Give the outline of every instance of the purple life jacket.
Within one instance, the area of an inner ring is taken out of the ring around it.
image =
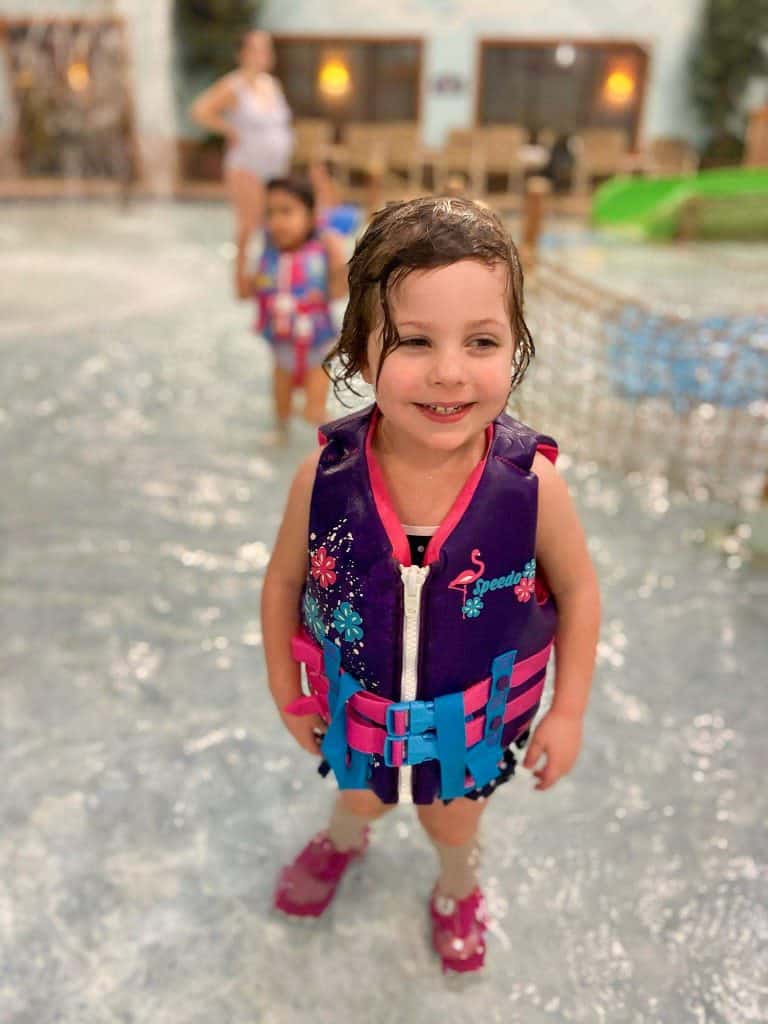
[[[443,748],[420,762],[346,752],[346,765],[338,758],[338,742],[344,742],[344,725],[332,720],[326,742],[336,725],[337,763],[329,759],[342,788],[372,788],[383,802],[411,801],[420,804],[463,792],[465,762],[449,765],[463,750],[463,710],[450,707],[474,684],[489,679],[495,707],[489,702],[482,736],[489,748],[477,742],[467,781],[483,783],[498,775],[501,751],[525,731],[538,709],[549,650],[557,627],[555,603],[536,576],[535,552],[538,482],[530,467],[537,449],[555,461],[556,443],[503,413],[487,429],[487,453],[472,473],[427,547],[423,569],[412,565],[408,542],[390,500],[371,444],[379,411],[375,405],[320,428],[326,443],[320,457],[311,498],[308,571],[302,599],[302,622],[307,634],[325,649],[325,666],[339,714],[355,689],[393,702],[414,701],[434,718],[434,701]],[[498,701],[524,704],[524,713],[501,724]],[[536,668],[516,686],[512,668],[526,661]]]

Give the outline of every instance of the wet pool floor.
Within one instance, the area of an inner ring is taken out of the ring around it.
[[[0,228],[2,525],[3,609],[0,880],[0,1020],[14,1024],[267,1024],[432,1021],[736,1024],[768,1020],[765,698],[766,576],[748,556],[738,514],[670,497],[661,481],[623,480],[577,463],[566,470],[586,523],[603,586],[605,621],[583,752],[573,773],[547,794],[535,793],[524,771],[489,802],[484,824],[484,882],[494,920],[485,975],[467,985],[443,979],[428,947],[426,900],[435,875],[434,855],[407,807],[378,822],[368,860],[352,871],[326,920],[304,927],[274,916],[269,906],[276,871],[323,822],[333,789],[282,729],[266,690],[258,614],[261,581],[294,465],[312,442],[310,430],[298,428],[287,450],[270,448],[267,355],[249,330],[249,310],[229,298],[229,217],[219,207],[142,205],[123,213],[101,204],[5,207]]]

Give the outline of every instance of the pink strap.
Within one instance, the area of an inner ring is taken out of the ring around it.
[[[312,714],[322,714],[323,712],[319,699],[314,695],[309,696],[303,695],[291,702],[283,708],[284,713],[300,716],[304,716]]]
[[[550,445],[542,442],[537,445],[537,451],[542,453],[551,463],[555,464],[558,456],[558,449],[556,445]]]
[[[330,719],[328,704],[328,681],[323,672],[323,660],[322,651],[317,644],[312,641],[306,633],[302,632],[291,639],[291,653],[294,660],[305,664],[311,696],[301,695],[283,708],[285,713],[301,716],[312,714],[320,714],[326,721]]]
[[[520,686],[546,666],[552,649],[552,642],[539,651],[514,666],[510,682],[511,687]],[[392,702],[370,692],[361,692],[354,695],[352,699],[355,707],[366,717],[382,726],[386,724],[387,708]],[[488,677],[468,688],[464,693],[464,710],[467,717],[483,708],[488,702],[491,681]]]
[[[361,691],[354,694],[347,704],[347,738],[351,747],[363,753],[383,755],[386,735],[385,729],[387,709],[394,702],[366,691]],[[300,715],[317,713],[328,721],[328,681],[323,672],[322,651],[305,631],[291,639],[291,650],[294,660],[305,663],[312,696],[300,696],[283,709],[286,713]],[[520,686],[546,666],[552,647],[551,643],[514,666],[510,681],[510,687]],[[538,704],[544,687],[544,679],[522,694],[506,703],[503,719],[505,724],[521,716]],[[464,710],[467,717],[485,706],[489,698],[490,678],[486,678],[464,692]],[[482,740],[485,729],[485,716],[480,716],[465,724],[465,740],[467,748]],[[395,712],[395,729],[406,733],[406,728],[404,712]]]
[[[322,672],[324,666],[323,661],[322,649],[317,644],[313,642],[305,632],[302,632],[291,639],[291,654],[294,660],[298,662],[302,662],[306,665],[308,672]]]
[[[367,724],[348,704],[347,709],[347,739],[352,748],[364,753],[383,755],[387,733],[379,726]],[[521,716],[538,704],[544,688],[544,679],[523,694],[507,703],[503,718],[505,724]],[[465,724],[465,742],[467,747],[473,746],[483,738],[485,727],[485,715]],[[522,725],[520,732],[526,726]],[[393,741],[393,746],[397,741]]]

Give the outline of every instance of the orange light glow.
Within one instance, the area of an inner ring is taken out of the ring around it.
[[[67,80],[70,87],[74,92],[82,92],[88,87],[90,80],[90,74],[87,64],[81,61],[76,61],[69,65],[67,72]]]
[[[632,74],[623,69],[616,69],[609,74],[603,85],[602,94],[604,101],[613,106],[624,106],[632,100],[635,90],[635,80]]]
[[[319,86],[321,91],[327,98],[336,99],[342,98],[348,94],[351,84],[350,74],[346,65],[339,58],[330,58],[323,64],[319,72]]]
[[[34,76],[31,69],[27,68],[21,68],[17,74],[15,80],[15,85],[20,89],[26,89],[32,87],[34,80]]]

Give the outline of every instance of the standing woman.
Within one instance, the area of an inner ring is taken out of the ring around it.
[[[264,184],[271,178],[284,175],[289,165],[293,146],[290,111],[279,82],[270,72],[275,60],[271,36],[266,31],[254,30],[246,33],[240,45],[238,68],[219,79],[196,99],[191,108],[191,115],[196,122],[210,131],[224,135],[227,143],[224,161],[224,174],[235,213],[237,249],[235,280],[237,294],[241,298],[247,298],[247,247],[251,235],[262,226],[264,207]]]

